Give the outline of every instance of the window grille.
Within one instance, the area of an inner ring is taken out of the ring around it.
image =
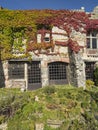
[[[94,66],[95,62],[88,62],[84,63],[86,64],[85,70],[86,74],[86,79],[88,79],[93,80],[94,76]]]
[[[12,79],[24,79],[24,63],[19,61],[10,61],[9,64],[9,78]]]
[[[38,62],[33,62],[30,64],[28,64],[28,83],[31,84],[37,83],[41,83],[41,74],[40,63]]]
[[[60,62],[62,63],[58,62],[53,62],[55,63],[50,63],[49,66],[49,79],[52,80],[57,80],[66,79],[66,67],[65,63]]]

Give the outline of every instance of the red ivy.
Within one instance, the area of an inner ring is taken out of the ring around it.
[[[78,41],[72,41],[74,40],[70,39],[68,41],[68,46],[72,51],[76,52],[76,53],[80,51],[80,47],[81,48],[77,42]]]
[[[98,20],[94,20],[89,18],[90,16],[90,14],[86,14],[85,12],[74,11],[64,10],[46,10],[47,14],[48,13],[47,17],[41,17],[37,19],[37,24],[41,24],[48,25],[52,27],[52,26],[56,26],[61,29],[65,30],[67,34],[66,34],[69,38],[70,39],[66,42],[60,42],[56,41],[55,44],[57,45],[66,46],[66,45],[72,50],[77,53],[78,51],[79,53],[80,48],[81,48],[77,42],[78,41],[73,41],[70,37],[71,34],[73,29],[76,31],[83,33],[87,33],[86,32],[91,30],[94,29],[98,30]],[[46,32],[47,31],[43,30],[40,32],[42,35],[42,41],[43,43],[43,38]]]

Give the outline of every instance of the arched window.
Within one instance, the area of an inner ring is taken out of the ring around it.
[[[67,64],[63,62],[53,62],[48,64],[49,74],[49,83],[52,84],[66,84],[67,82],[66,70]]]

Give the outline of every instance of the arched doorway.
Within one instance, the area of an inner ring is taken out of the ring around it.
[[[67,70],[66,72],[67,66],[69,64],[62,62],[52,62],[48,64],[49,79],[49,83],[50,85],[53,84],[59,85],[62,84],[67,84],[68,83],[67,78]]]

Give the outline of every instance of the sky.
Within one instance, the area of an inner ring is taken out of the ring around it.
[[[85,7],[85,11],[88,12],[92,12],[95,6],[98,6],[98,0],[0,0],[0,6],[1,6],[8,9],[15,10],[22,10],[37,9],[80,9],[81,7]]]

